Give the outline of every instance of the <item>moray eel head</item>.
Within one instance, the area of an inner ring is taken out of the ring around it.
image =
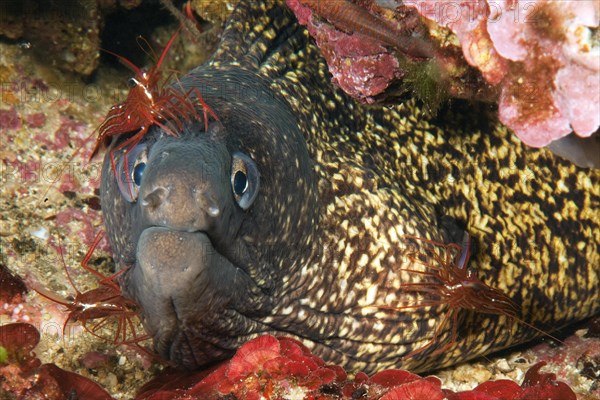
[[[123,267],[129,266],[122,281],[124,292],[140,304],[145,328],[154,340],[155,349],[161,356],[187,368],[194,368],[227,357],[249,337],[273,329],[257,320],[271,312],[282,285],[282,268],[293,268],[286,260],[301,260],[302,244],[310,241],[316,215],[316,190],[306,146],[294,124],[285,122],[291,117],[280,103],[265,108],[257,100],[230,106],[216,98],[212,101],[220,120],[210,124],[207,133],[200,122],[187,127],[176,138],[155,127],[142,142],[126,152],[116,152],[116,171],[112,171],[109,162],[105,160],[103,202],[112,245]],[[291,250],[289,243],[300,243]]]

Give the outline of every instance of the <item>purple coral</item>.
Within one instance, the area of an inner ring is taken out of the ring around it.
[[[589,136],[599,129],[600,121],[600,50],[598,29],[600,14],[600,2],[591,0],[565,1],[539,0],[526,1],[512,0],[479,0],[473,1],[437,0],[411,0],[403,3],[415,8],[421,15],[451,30],[459,39],[465,58],[469,64],[479,69],[486,80],[500,88],[499,109],[500,120],[514,131],[525,144],[540,147],[569,134],[572,130],[580,136]]]

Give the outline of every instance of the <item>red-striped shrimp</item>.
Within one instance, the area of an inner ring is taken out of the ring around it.
[[[184,125],[194,120],[202,120],[196,105],[202,109],[205,127],[208,131],[208,115],[218,121],[216,114],[203,100],[200,92],[197,88],[193,88],[186,92],[180,91],[173,85],[166,86],[167,79],[163,79],[160,68],[179,31],[170,38],[156,64],[146,72],[124,57],[108,51],[134,72],[135,76],[130,79],[131,88],[125,101],[112,107],[104,120],[97,129],[98,135],[91,157],[95,156],[102,147],[106,146],[110,138],[114,136],[129,133],[134,134],[110,151],[112,170],[116,171],[115,165],[114,152],[125,149],[125,163],[127,167],[127,151],[135,146],[147,133],[151,126],[156,125],[172,136],[178,136],[177,132],[182,130]],[[124,172],[129,176],[129,171]]]
[[[43,288],[36,285],[32,288],[39,294],[45,298],[63,306],[69,311],[63,326],[63,335],[66,331],[67,325],[71,322],[78,322],[91,334],[99,338],[105,339],[96,332],[114,322],[117,328],[112,342],[116,345],[125,344],[136,344],[147,339],[147,335],[138,335],[134,319],[138,317],[137,305],[134,301],[123,296],[117,281],[119,276],[127,269],[122,270],[111,276],[106,277],[87,265],[93,253],[103,236],[102,231],[96,237],[81,264],[85,270],[97,277],[99,285],[97,288],[81,293],[74,284],[65,262],[62,247],[58,245],[58,250],[69,282],[75,291],[75,295],[70,298],[63,298]]]
[[[520,318],[520,309],[515,302],[499,289],[493,287],[481,281],[474,270],[468,267],[469,260],[471,253],[471,236],[465,231],[461,244],[456,243],[444,244],[423,238],[407,235],[402,238],[409,242],[420,242],[419,250],[409,250],[405,255],[413,265],[423,265],[424,269],[403,268],[402,271],[422,276],[424,281],[416,283],[405,283],[401,285],[402,290],[421,295],[424,299],[415,304],[395,306],[378,305],[370,306],[378,309],[397,310],[417,309],[427,307],[446,307],[445,313],[434,331],[430,341],[406,355],[405,359],[410,358],[437,344],[440,345],[429,356],[433,356],[443,353],[456,343],[458,335],[458,317],[461,310],[465,310],[485,314],[503,315],[511,320],[515,320],[553,339],[558,340],[547,333],[527,323]],[[447,323],[451,324],[449,340],[445,343],[437,343],[438,339],[447,327]]]
[[[163,79],[161,68],[167,54],[178,34],[179,29],[171,38],[163,50],[155,65],[146,71],[138,67],[126,58],[106,50],[106,52],[113,55],[134,72],[135,76],[131,78],[129,82],[131,87],[125,101],[112,107],[101,124],[90,134],[89,138],[93,138],[97,134],[95,144],[90,156],[90,160],[99,152],[101,148],[106,147],[112,137],[123,134],[133,133],[133,135],[111,150],[110,154],[112,170],[116,174],[115,151],[124,150],[124,164],[127,169],[127,151],[133,148],[147,133],[151,126],[155,125],[160,127],[170,135],[177,136],[177,132],[181,130],[185,124],[203,118],[205,130],[208,130],[208,115],[218,122],[218,117],[203,99],[200,92],[197,88],[193,88],[186,92],[179,90],[174,86],[167,84],[168,79]],[[64,170],[64,168],[57,177],[44,192],[40,199],[44,199],[46,194],[57,181]],[[68,161],[67,166],[84,147],[84,144],[74,151]],[[126,169],[125,176],[129,177],[130,173]],[[201,109],[203,115],[197,110]]]

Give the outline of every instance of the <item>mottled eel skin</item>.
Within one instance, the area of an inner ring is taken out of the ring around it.
[[[197,87],[219,117],[205,133],[204,122],[188,126],[177,139],[154,127],[143,142],[129,153],[129,168],[124,169],[122,155],[117,154],[118,179],[127,170],[135,174],[131,195],[120,190],[107,158],[103,171],[102,208],[116,263],[129,268],[122,281],[125,293],[139,302],[147,331],[154,339],[156,352],[186,368],[196,368],[229,356],[246,340],[265,333],[297,337],[327,361],[367,371],[400,366],[421,371],[466,360],[531,339],[539,333],[507,317],[461,311],[459,337],[450,351],[431,357],[434,347],[406,360],[403,356],[427,343],[446,312],[444,307],[392,311],[369,306],[419,303],[399,285],[420,280],[423,276],[400,270],[409,266],[405,233],[448,243],[450,236],[438,221],[448,215],[473,236],[479,247],[470,264],[484,282],[507,293],[521,307],[523,319],[547,331],[598,313],[600,309],[600,171],[581,169],[557,158],[548,151],[526,148],[483,107],[454,105],[433,118],[411,98],[391,108],[365,107],[354,102],[330,84],[327,67],[305,31],[279,1],[243,1],[233,14],[213,59],[181,78],[185,88]],[[240,168],[246,168],[249,183],[245,193],[243,176],[234,177]],[[251,171],[256,166],[259,182]],[[449,329],[439,339],[448,339]]]

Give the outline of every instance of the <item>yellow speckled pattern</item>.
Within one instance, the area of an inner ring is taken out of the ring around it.
[[[273,313],[304,321],[314,328],[303,337],[314,340],[312,348],[328,361],[368,370],[400,366],[423,370],[465,360],[524,341],[538,334],[527,326],[500,316],[462,312],[457,344],[440,357],[429,358],[426,352],[406,361],[401,356],[427,343],[445,311],[444,307],[396,311],[376,309],[373,305],[418,304],[419,299],[401,290],[401,284],[423,279],[400,269],[407,268],[405,233],[443,242],[443,234],[437,220],[447,214],[465,226],[477,242],[478,250],[470,264],[484,282],[505,292],[520,306],[523,320],[546,331],[597,313],[600,309],[600,171],[577,168],[543,149],[528,149],[494,118],[494,110],[484,105],[452,104],[434,118],[410,98],[392,107],[370,107],[357,104],[331,85],[328,70],[318,50],[301,28],[289,28],[293,15],[272,11],[273,1],[249,3],[238,9],[212,64],[217,69],[228,63],[258,71],[298,117],[298,125],[306,139],[319,181],[320,219],[316,237],[307,239],[314,250],[299,272],[287,278],[284,294],[289,301]],[[290,45],[277,52],[267,53],[268,44],[278,35],[289,35]],[[240,43],[252,44],[240,49]]]

